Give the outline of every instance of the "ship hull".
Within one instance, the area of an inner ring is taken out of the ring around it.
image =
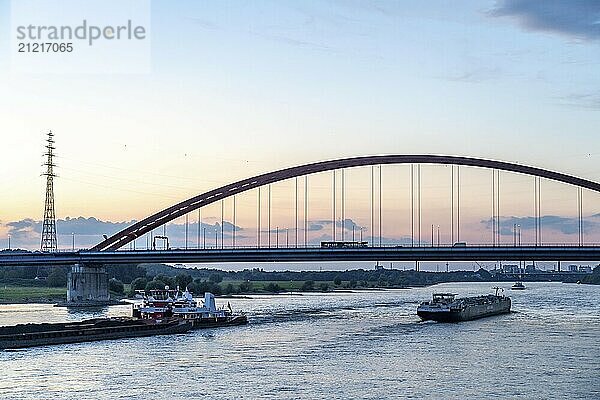
[[[208,319],[204,318],[200,319],[186,320],[192,322],[192,329],[201,329],[221,327],[244,325],[248,323],[246,315],[239,315],[232,317],[220,317],[215,319],[213,318]]]
[[[0,349],[14,349],[41,346],[95,341],[124,338],[137,337],[183,333],[189,331],[193,326],[189,323],[175,320],[161,323],[154,323],[131,320],[97,319],[71,323],[40,324],[16,325],[18,326],[0,328]]]
[[[420,309],[417,310],[417,315],[423,320],[431,320],[441,322],[457,322],[473,320],[486,317],[502,314],[509,313],[511,306],[511,302],[509,298],[507,298],[502,301],[490,304],[473,305],[463,308],[465,309],[455,309],[437,310],[433,311]]]

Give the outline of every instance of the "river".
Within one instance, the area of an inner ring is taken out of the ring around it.
[[[0,399],[7,399],[271,399],[351,399],[421,398],[452,399],[479,398],[548,399],[553,398],[600,399],[600,286],[553,283],[527,283],[528,289],[520,292],[505,291],[514,300],[512,314],[453,324],[420,321],[414,312],[419,302],[430,298],[432,291],[451,291],[462,296],[491,293],[491,283],[450,283],[416,289],[294,295],[255,296],[251,299],[218,299],[218,305],[230,301],[234,309],[242,309],[248,314],[250,323],[246,326],[195,331],[185,334],[73,344],[0,352]],[[100,315],[126,315],[130,312],[127,306],[116,306],[90,312],[75,312],[42,304],[27,305],[0,305],[0,325],[85,319]],[[510,283],[500,284],[508,289]]]

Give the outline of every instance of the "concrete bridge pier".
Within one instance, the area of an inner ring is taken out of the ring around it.
[[[103,265],[90,265],[76,264],[71,267],[71,271],[67,275],[67,305],[95,305],[106,304],[110,302],[110,297],[108,287],[108,275]]]

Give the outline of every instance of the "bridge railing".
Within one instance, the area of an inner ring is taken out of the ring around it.
[[[323,247],[319,244],[282,245],[277,246],[273,245],[269,246],[265,245],[258,246],[254,245],[239,245],[233,246],[229,245],[221,246],[215,246],[215,245],[203,247],[192,246],[184,247],[179,246],[167,248],[158,248],[154,249],[146,248],[128,249],[122,248],[114,251],[120,252],[143,251],[170,251],[179,250],[183,251],[222,250],[238,250],[259,249],[263,250],[274,249],[312,249],[335,250],[371,249],[400,248],[428,249],[435,248],[442,248],[446,249],[450,248],[459,250],[465,248],[473,249],[482,248],[537,248],[546,248],[550,247],[559,248],[596,247],[600,247],[600,243],[588,243],[584,244],[570,243],[561,243],[555,242],[536,245],[532,243],[522,243],[519,245],[507,244],[472,243],[464,245],[441,244],[432,246],[424,244],[419,245],[401,244],[395,244],[369,245],[365,247]]]
[[[341,250],[382,249],[402,248],[407,249],[454,249],[458,250],[467,248],[471,250],[497,248],[512,248],[516,249],[523,248],[576,248],[580,247],[585,248],[593,248],[600,247],[600,243],[586,243],[584,244],[557,242],[534,245],[533,243],[509,244],[469,243],[465,245],[441,244],[432,246],[431,244],[412,245],[410,244],[386,244],[362,247],[323,247],[319,244],[278,245],[263,245],[259,247],[255,245],[242,245],[208,246],[204,247],[190,246],[186,247],[182,246],[171,247],[167,249],[163,248],[158,248],[154,249],[150,248],[142,247],[134,249],[130,248],[121,248],[110,252],[137,252],[160,251],[213,251],[228,250],[226,251],[261,249],[259,250],[280,249],[323,249],[323,251]],[[14,250],[2,249],[0,254],[5,256],[23,254],[52,254],[37,250],[33,251],[21,250]],[[74,249],[63,248],[52,252],[60,254],[86,252],[92,251],[86,248]]]

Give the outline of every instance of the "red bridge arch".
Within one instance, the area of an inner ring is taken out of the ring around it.
[[[246,179],[214,189],[181,202],[156,213],[109,237],[92,248],[93,251],[110,250],[115,250],[129,243],[154,229],[179,217],[210,204],[243,192],[273,183],[301,176],[338,169],[363,166],[394,164],[432,164],[469,166],[494,169],[540,177],[569,184],[594,191],[600,192],[600,183],[544,169],[507,162],[468,157],[437,155],[380,155],[349,158],[318,162],[287,168]]]

